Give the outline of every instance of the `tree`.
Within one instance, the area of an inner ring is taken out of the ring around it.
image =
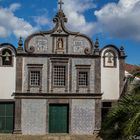
[[[127,94],[126,94],[119,100],[117,105],[113,107],[102,124],[102,127],[99,134],[103,139],[104,140],[124,140],[129,139],[135,136],[140,136],[140,81],[135,81],[136,78],[139,74],[140,76],[140,72],[136,72],[133,77],[129,78],[130,82],[128,87],[132,86],[134,88],[129,88],[131,89],[127,90]],[[133,86],[131,85],[132,83],[133,85]]]

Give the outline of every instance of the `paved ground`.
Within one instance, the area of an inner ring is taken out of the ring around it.
[[[17,135],[1,134],[0,135],[0,140],[100,140],[102,139],[95,137],[97,136],[89,135],[52,135],[38,136],[40,135],[34,136],[29,136]]]

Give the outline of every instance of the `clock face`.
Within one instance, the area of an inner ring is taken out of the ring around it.
[[[35,51],[38,52],[46,52],[48,48],[48,42],[47,38],[43,37],[37,37],[35,40]]]

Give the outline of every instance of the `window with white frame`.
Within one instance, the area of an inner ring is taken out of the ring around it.
[[[53,85],[56,86],[65,86],[66,82],[66,66],[60,65],[54,65],[53,70]]]

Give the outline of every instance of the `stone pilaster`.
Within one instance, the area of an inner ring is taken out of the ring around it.
[[[23,61],[23,58],[21,57],[17,57],[16,60],[16,92],[22,92],[22,67],[23,63],[22,65]]]
[[[15,114],[14,129],[14,134],[21,134],[21,99],[16,99],[16,96],[15,98]],[[21,93],[22,91],[22,73],[23,59],[22,57],[18,57],[17,55],[16,62],[16,92],[17,92]]]
[[[101,61],[100,57],[99,57],[95,59],[95,93],[99,93],[100,95],[101,91],[101,63],[100,65]]]
[[[119,64],[120,70],[119,71],[120,85],[119,84],[120,91],[120,96],[122,94],[124,86],[125,70],[125,59],[124,58],[120,58],[119,60]]]
[[[14,129],[14,134],[21,134],[21,99],[15,99],[15,116]]]
[[[101,127],[101,99],[96,99],[95,102],[95,127],[94,131],[95,133],[99,132],[99,131]]]

